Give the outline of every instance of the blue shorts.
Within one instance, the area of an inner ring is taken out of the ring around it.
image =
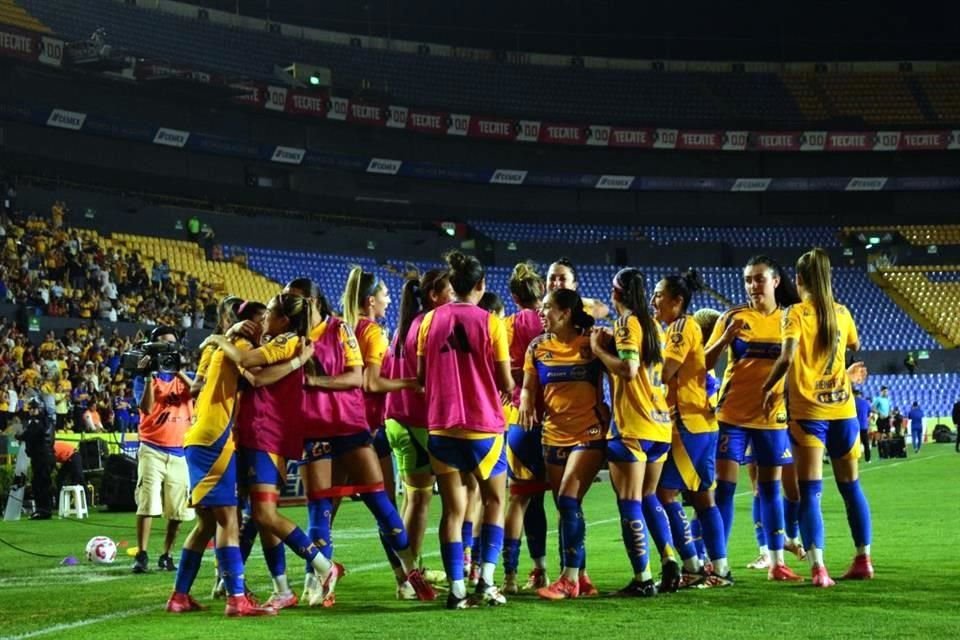
[[[575,451],[592,450],[596,450],[605,451],[607,447],[607,440],[593,440],[569,446],[543,445],[543,458],[546,464],[560,466],[565,466],[570,455]]]
[[[336,458],[357,448],[370,444],[372,440],[371,434],[365,430],[354,434],[317,439],[305,439],[304,444],[304,452],[299,464],[305,464],[319,460]]]
[[[753,462],[762,467],[772,467],[793,464],[793,458],[788,435],[786,429],[762,429],[736,426],[721,422],[719,440],[717,451],[717,459],[734,461],[741,465]]]
[[[509,479],[517,481],[543,481],[545,477],[545,469],[542,445],[542,426],[536,426],[529,430],[515,424],[510,424],[506,436],[506,450]]]
[[[619,437],[607,440],[607,462],[638,463],[652,463],[661,462],[665,459],[670,448],[670,443],[664,442],[656,442],[644,439],[624,438]]]
[[[477,472],[481,479],[487,479],[503,473],[507,470],[506,451],[503,435],[458,430],[454,433],[443,431],[431,431],[428,440],[428,449],[431,459],[431,465],[435,474],[440,475],[458,472],[465,473]]]
[[[185,448],[185,459],[187,464],[190,484],[189,507],[207,507],[234,506],[238,505],[237,490],[237,474],[235,449],[228,430],[213,446],[192,445]]]
[[[373,438],[372,443],[378,459],[389,457],[391,454],[391,449],[387,434],[384,426],[379,426],[373,433]]]
[[[860,435],[859,421],[854,417],[849,418],[832,420],[791,420],[789,424],[790,439],[794,445],[819,448],[826,448],[829,456],[834,459],[857,459],[860,455]]]
[[[718,431],[702,433],[691,433],[682,423],[678,423],[673,430],[673,437],[669,454],[663,469],[659,485],[666,489],[681,491],[685,490],[694,492],[707,491],[714,488],[716,476],[716,457],[718,437]]]
[[[280,454],[270,453],[264,451],[246,448],[240,448],[237,452],[237,473],[238,481],[241,486],[248,487],[255,484],[267,484],[282,487],[286,480],[286,461]]]

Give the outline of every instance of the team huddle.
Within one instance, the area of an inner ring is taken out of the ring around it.
[[[796,262],[796,288],[771,258],[755,256],[742,271],[748,302],[724,312],[687,313],[693,294],[704,286],[695,272],[663,277],[647,295],[644,273],[630,267],[619,270],[612,280],[610,306],[578,295],[575,266],[563,258],[552,264],[544,279],[528,263],[517,264],[508,286],[519,311],[507,317],[488,310],[484,269],[477,259],[455,251],[446,257],[447,268],[430,271],[403,284],[399,325],[391,341],[381,324],[391,296],[378,276],[355,267],[347,278],[339,317],[310,279],[295,279],[267,304],[228,298],[222,302],[219,331],[204,342],[198,375],[204,380],[185,441],[191,493],[198,520],[185,542],[167,610],[176,613],[206,609],[190,595],[207,543],[214,539],[221,591],[232,616],[272,615],[303,600],[310,606],[333,607],[344,568],[334,560],[336,511],[342,497],[359,496],[377,524],[384,551],[396,576],[398,599],[434,600],[443,587],[448,610],[499,605],[526,587],[547,601],[600,595],[587,573],[586,525],[581,503],[599,471],[608,468],[619,514],[631,580],[615,594],[642,598],[682,589],[726,588],[735,584],[727,554],[739,466],[750,464],[760,557],[753,564],[775,581],[803,581],[785,562],[785,551],[809,560],[813,586],[833,586],[824,561],[824,529],[821,508],[823,449],[829,454],[857,552],[844,579],[872,579],[870,510],[858,480],[859,430],[851,385],[867,375],[861,364],[845,367],[846,350],[860,347],[850,311],[833,300],[828,256],[815,248]],[[306,531],[276,509],[289,460],[297,460],[307,501]],[[245,589],[244,566],[257,534],[274,584],[273,596],[261,604]],[[443,571],[426,571],[420,561],[434,486],[441,496],[440,543]],[[559,517],[560,575],[552,582],[547,575],[547,494]],[[305,559],[304,587],[299,597],[289,586],[285,548]],[[535,565],[524,584],[518,576],[522,535]],[[405,490],[400,508],[394,503],[394,459]],[[722,355],[727,362],[719,384],[711,372]],[[649,557],[657,549],[661,574],[655,582]],[[610,327],[596,321],[610,311],[616,319]],[[683,501],[693,506],[696,518],[688,521]],[[498,584],[494,572],[502,558],[503,578]]]

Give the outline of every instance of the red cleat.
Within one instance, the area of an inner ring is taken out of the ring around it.
[[[261,606],[254,603],[245,595],[228,596],[225,608],[225,615],[229,617],[246,617],[273,616],[277,615],[277,610],[267,606]]]
[[[332,563],[337,567],[338,573],[338,580],[346,576],[348,573],[344,565],[338,562]]]
[[[562,576],[551,585],[537,589],[537,593],[539,597],[547,600],[552,600],[573,599],[578,597],[580,593],[580,588],[578,582],[574,582]]]
[[[185,613],[197,611],[204,611],[208,608],[198,602],[190,595],[185,593],[173,592],[168,600],[166,604],[166,611],[170,613]]]
[[[545,569],[535,567],[529,573],[527,581],[523,587],[524,591],[538,590],[549,586],[549,581]]]
[[[424,578],[420,570],[415,569],[406,574],[406,579],[413,588],[419,600],[424,601],[432,601],[436,599],[436,592],[428,582]]]
[[[819,565],[812,569],[812,583],[814,587],[827,588],[835,586],[835,582],[829,575],[825,566]]]
[[[768,572],[768,580],[772,581],[795,582],[802,582],[804,579],[783,563],[779,563],[771,566]]]
[[[595,597],[599,596],[599,591],[594,585],[585,571],[581,571],[578,578],[579,597]]]
[[[841,580],[869,580],[874,578],[875,572],[869,555],[857,555],[848,570],[842,576]]]

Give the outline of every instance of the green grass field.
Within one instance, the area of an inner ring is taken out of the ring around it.
[[[344,638],[463,638],[506,639],[582,637],[743,638],[956,637],[958,625],[956,582],[960,576],[956,552],[960,522],[960,456],[948,445],[927,445],[919,455],[905,460],[878,460],[864,468],[863,485],[873,508],[875,581],[839,584],[832,590],[815,590],[811,586],[767,583],[765,574],[743,568],[756,554],[750,514],[749,481],[742,477],[730,553],[737,583],[732,589],[682,592],[647,600],[604,598],[547,603],[530,596],[516,596],[500,609],[447,612],[437,603],[399,602],[394,599],[394,584],[367,513],[360,503],[345,504],[336,523],[337,556],[351,572],[338,587],[337,606],[330,610],[296,608],[269,619],[224,619],[221,602],[208,599],[213,570],[212,554],[208,553],[194,594],[212,610],[187,616],[166,614],[162,607],[172,587],[173,574],[157,572],[134,577],[123,550],[114,566],[58,567],[61,557],[81,554],[88,538],[106,534],[117,541],[134,541],[133,514],[95,513],[87,520],[22,521],[0,524],[0,540],[56,558],[35,557],[0,544],[0,632],[3,638],[52,637],[81,638],[296,638],[332,634]],[[586,500],[590,573],[601,591],[613,591],[626,583],[631,573],[620,539],[615,503],[608,484],[597,484]],[[835,576],[841,575],[853,553],[840,499],[831,480],[825,486],[824,507],[827,526],[827,562]],[[255,549],[247,570],[248,581],[259,594],[269,593],[269,582],[259,549]],[[435,528],[428,535],[425,551],[431,566],[439,566]],[[287,553],[292,585],[300,586],[301,561]],[[159,521],[152,542],[151,562],[157,559]],[[291,507],[286,513],[304,522],[305,510]],[[806,577],[807,567],[791,562]],[[438,500],[431,515],[434,522],[439,512]],[[530,561],[523,559],[520,571],[527,571]],[[555,548],[555,534],[551,531],[550,548]]]

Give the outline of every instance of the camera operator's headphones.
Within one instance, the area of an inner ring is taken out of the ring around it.
[[[165,335],[173,335],[178,343],[181,339],[180,335],[175,328],[168,326],[157,326],[151,331],[150,338],[150,342],[158,342],[161,337]]]

